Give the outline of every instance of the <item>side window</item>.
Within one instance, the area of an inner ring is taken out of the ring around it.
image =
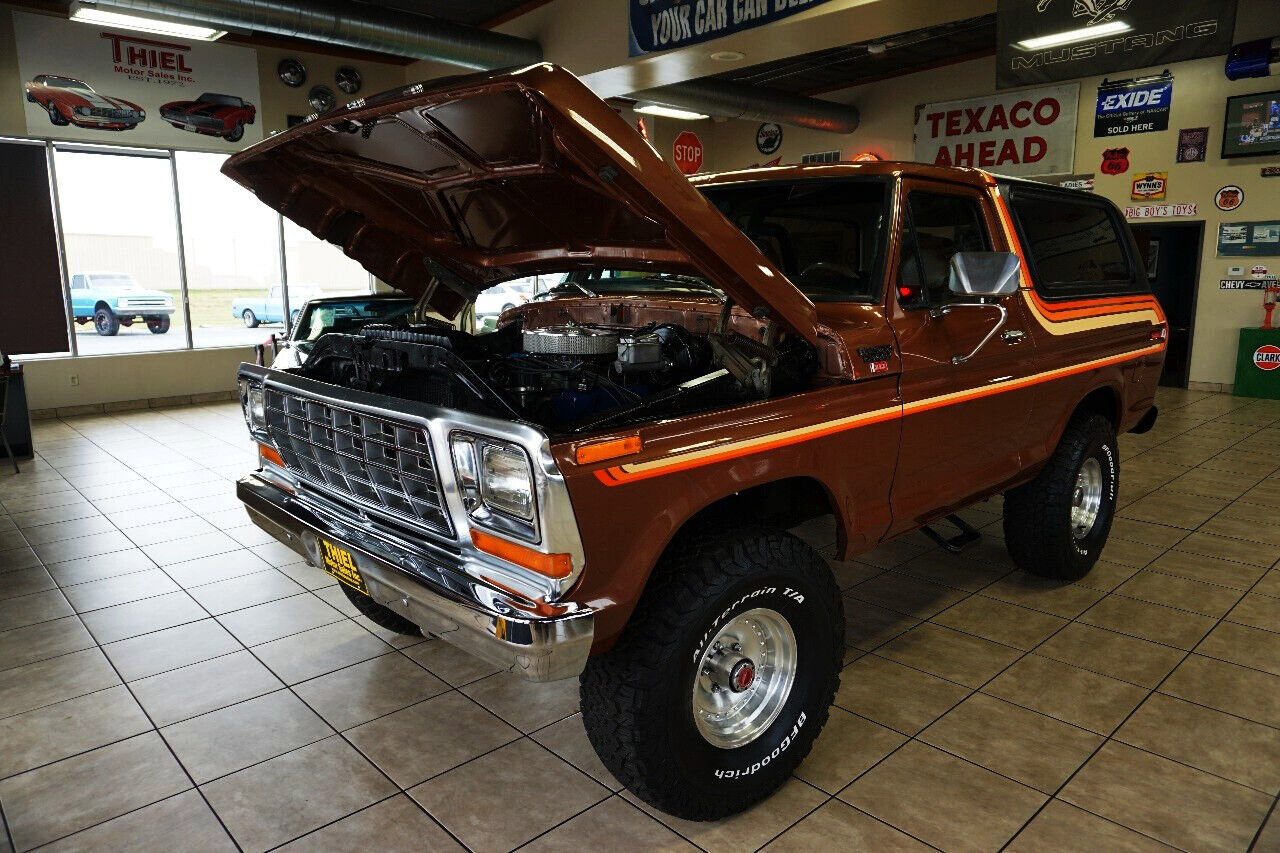
[[[951,298],[948,283],[951,257],[959,251],[989,251],[990,245],[979,199],[967,196],[915,191],[908,196],[906,225],[904,229],[898,284],[900,304],[906,308],[917,308],[944,303]]]
[[[83,274],[76,274],[72,276],[70,287],[74,290],[78,290],[87,289],[85,277]]]
[[[278,286],[274,286],[269,289],[268,296],[268,300],[273,302],[281,300],[281,288]]]
[[[1145,276],[1138,276],[1125,245],[1127,241],[1112,207],[1099,199],[1016,189],[1011,194],[1011,204],[1032,270],[1035,287],[1046,297],[1117,295],[1147,289]]]

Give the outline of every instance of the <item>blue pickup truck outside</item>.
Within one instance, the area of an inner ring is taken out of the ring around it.
[[[175,310],[174,300],[166,292],[143,289],[129,273],[115,272],[84,272],[72,274],[70,281],[71,301],[74,321],[81,324],[91,322],[98,334],[104,336],[115,336],[122,325],[128,327],[139,321],[144,322],[152,334],[165,334],[170,330],[171,316]]]
[[[284,306],[281,286],[277,285],[269,288],[264,298],[245,298],[233,300],[231,311],[232,316],[241,319],[247,328],[255,328],[263,323],[284,323]],[[320,288],[313,285],[291,285],[289,294],[290,300],[290,314],[295,323],[305,303],[321,296]]]

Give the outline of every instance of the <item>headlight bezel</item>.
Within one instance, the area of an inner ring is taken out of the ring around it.
[[[490,436],[455,430],[449,434],[450,455],[454,476],[468,521],[474,525],[507,535],[531,544],[540,544],[541,534],[538,500],[538,486],[533,464],[526,449],[518,444]],[[528,508],[523,511],[501,497],[493,482],[496,477],[489,469],[489,457],[497,459],[500,454],[508,461],[518,460],[522,463]]]
[[[262,383],[253,381],[241,376],[238,381],[242,411],[250,435],[259,442],[274,446],[269,437],[267,430],[265,403],[265,393]]]

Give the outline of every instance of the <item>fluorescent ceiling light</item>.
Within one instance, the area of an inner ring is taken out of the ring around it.
[[[153,18],[109,11],[92,6],[77,3],[72,5],[70,15],[71,20],[97,25],[164,35],[192,40],[214,41],[227,34],[227,31],[201,25],[181,23]]]
[[[1132,26],[1125,22],[1117,20],[1095,26],[1081,28],[1019,41],[1014,44],[1024,50],[1039,50],[1072,43],[1091,40],[1132,30]]]
[[[684,110],[648,103],[635,106],[636,112],[680,120],[698,120],[710,118],[707,114]]]

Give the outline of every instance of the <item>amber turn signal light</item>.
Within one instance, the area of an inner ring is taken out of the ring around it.
[[[276,449],[267,445],[259,443],[259,454],[263,459],[283,468],[285,464],[284,460]]]
[[[587,464],[639,453],[643,446],[642,439],[637,435],[620,438],[608,439],[586,443],[578,446],[575,452],[575,459],[578,464]]]
[[[557,579],[568,577],[572,572],[572,560],[568,553],[546,554],[472,528],[470,532],[474,545],[480,550],[550,578]]]

